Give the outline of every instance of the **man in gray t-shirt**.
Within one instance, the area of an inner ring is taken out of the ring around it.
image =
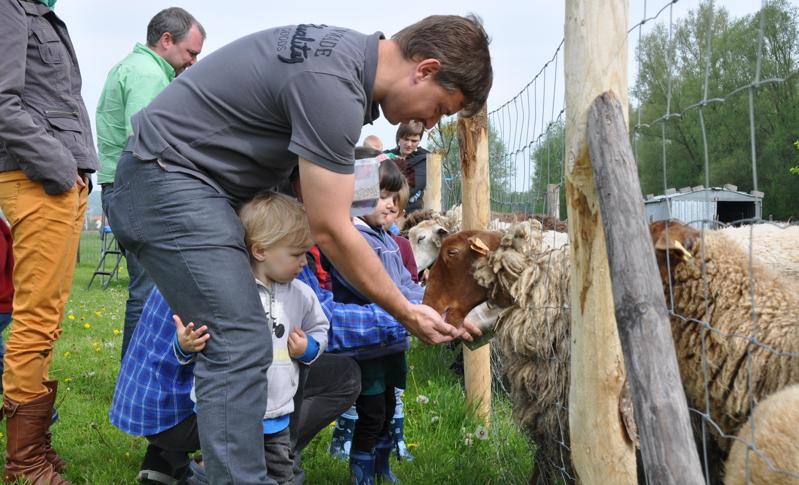
[[[242,201],[287,179],[293,168],[299,164],[305,205],[314,239],[345,277],[364,294],[387,310],[425,343],[438,343],[479,334],[473,326],[455,329],[428,306],[410,304],[390,280],[376,257],[349,220],[353,192],[353,151],[363,125],[383,114],[391,123],[419,120],[431,128],[442,116],[459,112],[468,117],[484,105],[492,80],[488,39],[478,19],[453,16],[432,16],[406,28],[387,40],[379,33],[367,35],[343,28],[306,24],[274,28],[246,36],[218,50],[184,73],[132,119],[134,134],[118,165],[110,217],[121,242],[138,257],[173,309],[185,320],[205,323],[213,336],[195,367],[198,419],[204,458],[211,483],[268,483],[262,449],[260,419],[266,406],[265,372],[271,361],[270,336],[255,285],[240,276],[250,270],[243,234],[235,211]]]

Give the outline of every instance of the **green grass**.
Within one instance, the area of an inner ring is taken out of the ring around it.
[[[57,405],[61,419],[53,428],[54,446],[69,463],[65,478],[75,484],[133,484],[146,446],[145,439],[130,436],[113,427],[107,417],[118,371],[127,277],[123,264],[118,281],[113,281],[105,291],[96,279],[91,289],[86,289],[99,255],[99,242],[95,232],[82,237],[82,258],[76,270],[61,337],[56,346],[50,377],[60,381]],[[405,396],[406,440],[413,448],[414,462],[392,462],[396,474],[405,484],[526,484],[531,469],[532,450],[510,420],[510,406],[507,398],[495,396],[490,426],[484,440],[475,435],[480,422],[466,404],[462,380],[447,368],[456,354],[445,347],[426,347],[414,341],[409,352],[409,380]],[[342,484],[348,482],[348,468],[345,462],[333,460],[327,452],[332,430],[328,427],[310,443],[303,453],[307,484]],[[0,439],[0,451],[5,451],[5,441]],[[0,430],[5,435],[5,421]]]

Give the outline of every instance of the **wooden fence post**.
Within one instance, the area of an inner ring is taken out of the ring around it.
[[[621,106],[614,93],[608,92],[597,98],[588,116],[589,151],[599,199],[610,266],[615,310],[641,443],[641,448],[648,484],[704,484],[698,454],[693,439],[686,400],[679,372],[663,291],[644,210],[637,170]]]
[[[427,165],[426,186],[423,198],[423,208],[430,209],[441,212],[442,206],[441,197],[442,175],[442,155],[439,153],[429,153],[427,156]]]
[[[487,112],[485,106],[478,114],[471,118],[459,117],[458,124],[461,169],[463,221],[462,229],[486,229],[490,218],[490,193],[488,155],[488,127]],[[473,351],[463,347],[464,357],[464,372],[467,400],[475,405],[478,416],[488,423],[491,410],[491,382],[490,345],[485,345]]]
[[[625,377],[624,364],[615,319],[606,247],[588,150],[586,123],[588,111],[596,96],[611,89],[623,96],[622,106],[627,106],[627,50],[628,2],[624,0],[566,0],[564,57],[566,130],[566,193],[571,259],[571,332],[572,344],[570,370],[569,416],[572,457],[577,475],[583,484],[636,484],[636,460],[632,443],[627,440],[619,412],[619,400]]]
[[[560,220],[560,186],[557,184],[547,184],[546,207],[546,215],[553,217],[556,219]]]

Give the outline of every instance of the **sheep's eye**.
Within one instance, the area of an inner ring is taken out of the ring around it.
[[[417,242],[420,243],[427,237],[424,235],[422,235],[418,237]]]
[[[458,255],[460,251],[456,248],[453,248],[448,250],[448,256],[452,256],[451,257]]]

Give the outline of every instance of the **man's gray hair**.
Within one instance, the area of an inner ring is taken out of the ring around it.
[[[204,40],[206,37],[206,33],[202,25],[189,13],[185,10],[179,7],[171,7],[160,11],[152,18],[147,27],[147,45],[151,47],[155,46],[164,33],[168,32],[172,35],[173,42],[177,43],[183,40],[193,25],[196,25]]]

